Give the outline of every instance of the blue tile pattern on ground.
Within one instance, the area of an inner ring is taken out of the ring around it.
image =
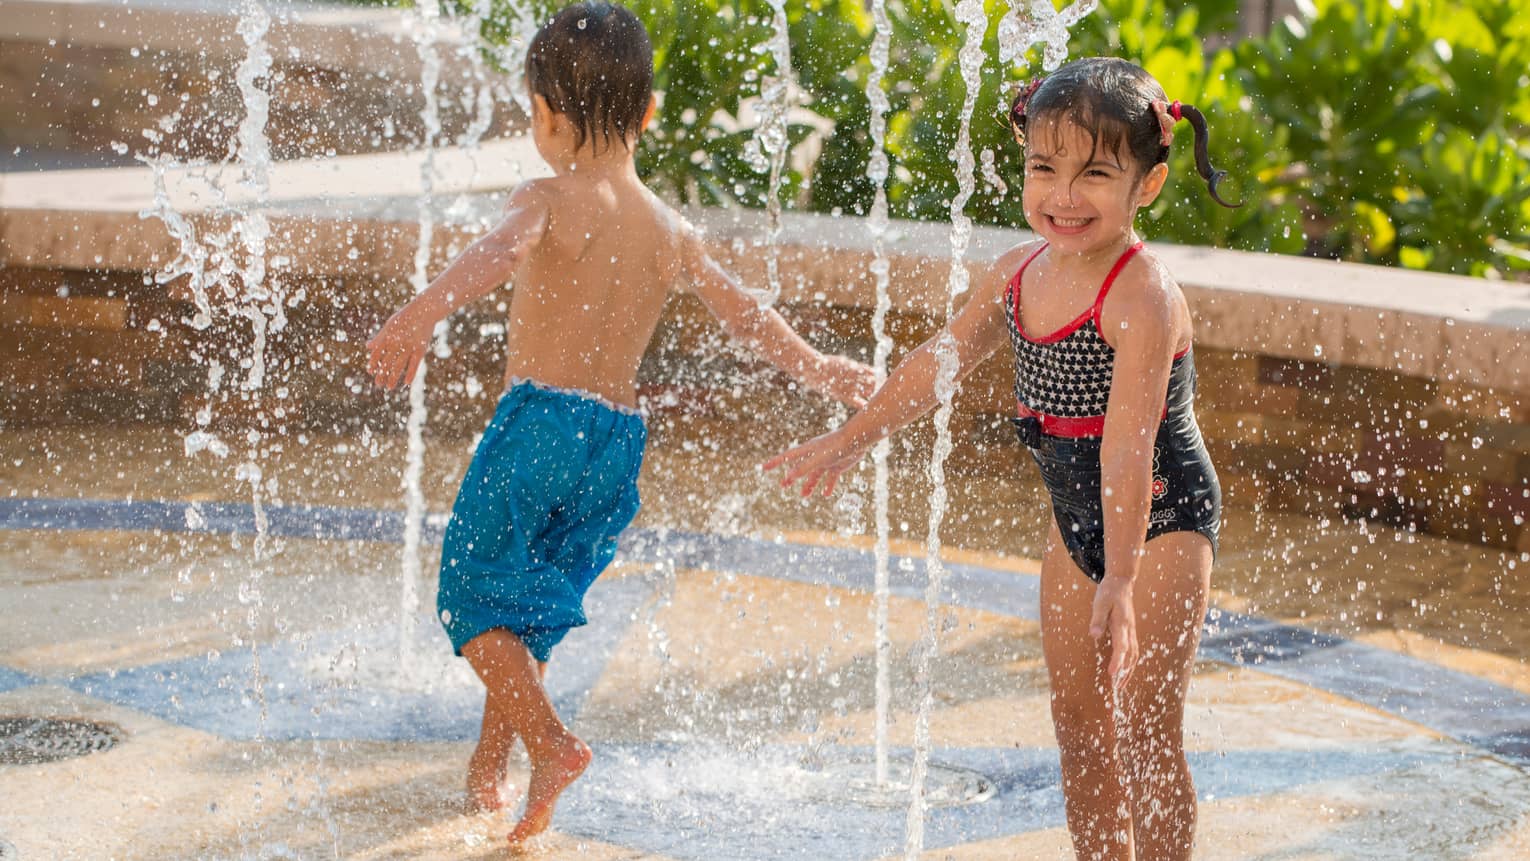
[[[252,506],[248,503],[147,501],[43,498],[29,499],[0,499],[0,529],[99,530],[130,530],[217,534],[256,534],[256,522]],[[265,506],[269,535],[292,538],[394,541],[402,541],[404,519],[403,512],[323,506]],[[439,542],[445,521],[438,515],[425,523],[425,540]]]
[[[1201,649],[1204,657],[1253,668],[1330,692],[1410,720],[1523,765],[1530,765],[1530,697],[1495,683],[1394,652],[1268,620],[1212,610]],[[677,567],[706,568],[848,589],[870,590],[873,576],[871,555],[854,549],[793,544],[743,537],[697,534],[661,529],[632,529],[622,537],[623,562],[671,563]],[[255,520],[249,504],[73,499],[0,499],[0,529],[113,529],[253,533]],[[401,540],[404,519],[399,512],[320,506],[266,507],[270,532],[284,537],[390,541]],[[949,563],[950,577],[943,600],[953,605],[1033,619],[1037,618],[1038,577]],[[923,562],[895,557],[889,574],[894,595],[923,598]],[[438,515],[426,521],[425,541],[438,541],[445,519]],[[186,671],[205,682],[205,673]]]
[[[37,680],[26,674],[0,666],[0,693],[36,684]]]
[[[906,811],[902,808],[877,808],[850,801],[787,799],[780,779],[757,779],[756,774],[775,774],[807,753],[805,748],[771,745],[750,753],[703,750],[683,743],[598,745],[592,770],[563,796],[554,825],[564,833],[586,836],[679,859],[870,859],[901,855]],[[1065,825],[1056,750],[1027,748],[941,748],[932,755],[933,762],[977,771],[995,782],[995,796],[982,804],[928,811],[925,822],[927,851]],[[1222,798],[1271,794],[1318,782],[1374,775],[1450,761],[1449,754],[1342,748],[1317,751],[1251,750],[1219,754],[1191,753],[1191,762],[1201,796]],[[848,749],[841,754],[869,762],[871,750]],[[894,749],[892,756],[906,760],[911,752]]]
[[[324,656],[364,650],[388,655],[398,648],[397,628],[372,628],[350,634],[330,633],[309,641],[263,644],[258,651],[262,689],[258,694],[253,688],[255,653],[248,649],[225,650],[213,657],[197,657],[106,673],[91,674],[59,682],[85,694],[142,711],[162,719],[232,739],[333,739],[407,741],[469,741],[477,738],[482,711],[483,689],[469,674],[461,684],[448,679],[427,685],[386,687],[338,681],[333,674],[314,671]],[[597,583],[586,598],[590,624],[572,631],[556,651],[557,668],[547,676],[547,689],[561,715],[573,721],[616,648],[635,611],[651,594],[651,585],[639,578],[621,578]],[[450,643],[428,617],[422,619],[436,653],[450,653]]]

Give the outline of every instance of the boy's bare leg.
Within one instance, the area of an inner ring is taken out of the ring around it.
[[[463,653],[488,688],[487,701],[495,701],[496,725],[509,727],[513,736],[519,736],[527,747],[531,768],[525,813],[509,838],[511,843],[518,843],[546,829],[551,819],[557,798],[587,767],[592,757],[591,750],[562,724],[543,688],[539,666],[519,638],[504,629],[495,629],[476,637],[464,647]]]
[[[503,806],[502,793],[508,761],[517,737],[510,715],[506,714],[504,699],[487,690],[479,742],[469,761],[467,784],[467,808],[470,813],[499,811]],[[547,663],[538,663],[539,676],[545,680]]]

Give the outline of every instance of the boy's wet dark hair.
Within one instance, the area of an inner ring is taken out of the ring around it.
[[[578,148],[599,137],[608,147],[618,142],[625,148],[639,133],[652,95],[653,63],[651,40],[641,22],[628,9],[605,2],[580,2],[563,9],[538,31],[529,46],[525,66],[527,84],[531,92],[544,98],[552,110],[573,122]]]
[[[1026,127],[1040,118],[1064,118],[1091,134],[1095,151],[1118,153],[1125,149],[1142,168],[1142,172],[1167,161],[1170,147],[1163,142],[1165,132],[1160,120],[1160,110],[1173,110],[1172,122],[1182,118],[1190,121],[1195,133],[1195,158],[1198,172],[1207,181],[1210,194],[1222,206],[1237,207],[1221,199],[1216,187],[1227,172],[1212,168],[1207,151],[1209,133],[1204,115],[1192,106],[1174,102],[1171,109],[1162,86],[1140,66],[1119,58],[1097,57],[1075,60],[1023,88],[1010,106],[1010,121],[1018,141],[1023,141]]]

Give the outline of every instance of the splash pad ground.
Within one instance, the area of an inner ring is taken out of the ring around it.
[[[511,817],[462,815],[460,783],[481,707],[481,691],[428,617],[419,618],[408,664],[402,663],[397,564],[401,515],[386,508],[388,482],[351,471],[347,504],[266,506],[272,555],[253,578],[253,510],[191,474],[165,484],[151,434],[123,443],[93,431],[76,436],[9,433],[3,442],[18,492],[0,503],[0,595],[15,614],[0,631],[0,715],[96,722],[119,732],[111,749],[45,763],[0,765],[0,834],[22,858],[498,858]],[[533,854],[549,858],[879,858],[900,855],[904,809],[857,801],[843,770],[870,758],[872,714],[871,558],[860,539],[804,529],[815,515],[767,500],[734,517],[664,525],[656,507],[702,488],[725,500],[752,483],[765,501],[774,489],[734,462],[737,486],[645,487],[651,511],[626,540],[618,564],[590,595],[591,622],[556,653],[548,682],[561,711],[596,750],[596,765],[564,798],[552,834]],[[1209,616],[1186,726],[1201,803],[1200,858],[1521,858],[1530,847],[1530,685],[1517,661],[1464,649],[1401,649],[1368,631],[1340,637],[1289,619],[1220,609]],[[985,780],[988,797],[930,813],[927,858],[1067,857],[1067,841],[1036,621],[1036,563],[1022,557],[956,550],[937,674],[933,762]],[[908,657],[918,638],[923,570],[906,542],[894,567],[895,756],[908,753],[913,723]],[[1235,511],[1228,526],[1248,554],[1303,527],[1296,523],[1255,525]],[[58,463],[94,462],[95,497],[76,495],[82,476],[35,468],[42,448]],[[673,478],[666,461],[685,456],[682,441],[660,439],[652,471]],[[965,482],[963,492],[998,501],[1012,492],[993,479]],[[288,463],[287,475],[322,463],[323,445]],[[431,510],[442,511],[449,481],[431,481]],[[144,499],[153,483],[186,491]]]
[[[399,614],[399,448],[393,440],[283,436],[262,466],[281,488],[262,502],[271,537],[257,548],[248,488],[233,479],[237,457],[190,456],[172,431],[106,428],[77,432],[48,427],[0,435],[0,733],[0,858],[498,858],[513,817],[464,817],[457,805],[482,696],[462,664],[449,659],[434,621]],[[559,650],[548,682],[563,713],[597,751],[596,766],[568,795],[538,856],[550,858],[877,858],[901,855],[903,812],[852,792],[872,742],[872,654],[865,512],[792,505],[748,468],[789,438],[738,424],[657,441],[650,453],[643,520],[589,602],[593,622]],[[1529,632],[1516,622],[1530,605],[1514,554],[1359,524],[1262,513],[1232,507],[1186,730],[1202,802],[1199,858],[1522,858],[1530,855]],[[1069,858],[1035,617],[1040,501],[1002,450],[978,467],[951,471],[956,510],[944,533],[955,568],[937,667],[934,761],[981,783],[970,804],[940,807],[929,816],[927,858]],[[1341,283],[1306,277],[1317,263],[1167,248],[1210,282],[1257,267],[1262,281],[1233,302],[1207,301],[1202,334],[1216,347],[1309,358],[1314,340],[1336,360],[1520,391],[1524,377],[1524,301],[1491,284],[1427,284],[1371,283],[1368,269]],[[295,231],[273,237],[309,275],[397,278],[422,211],[419,155],[385,154],[274,165],[266,206]],[[10,266],[148,273],[174,255],[158,225],[138,215],[152,204],[148,170],[130,168],[5,175],[2,250]],[[459,191],[467,214],[493,212],[492,195],[528,174],[524,140],[435,154],[441,209]],[[904,528],[893,603],[895,748],[906,755],[912,735],[912,684],[907,669],[923,613],[917,534]],[[795,261],[804,297],[848,304],[865,260],[814,251]],[[905,224],[894,267],[900,289],[945,268],[946,243]],[[39,326],[57,327],[72,308],[91,342],[114,305],[82,293],[83,303],[25,297]],[[171,206],[194,213],[208,188],[227,188],[230,206],[257,205],[231,178],[171,171]],[[917,478],[924,451],[916,445],[894,476],[896,521],[921,524],[928,491]],[[462,445],[432,443],[428,508],[444,512],[462,465]],[[795,227],[864,251],[864,224],[803,218]],[[744,267],[759,271],[758,226],[717,227]],[[95,389],[58,393],[44,386],[41,399],[111,400]],[[1360,296],[1387,292],[1386,319]],[[1354,305],[1306,315],[1338,294]]]

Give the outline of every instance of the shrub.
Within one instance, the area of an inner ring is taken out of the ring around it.
[[[1530,268],[1530,147],[1530,19],[1519,4],[1485,0],[1304,0],[1301,13],[1279,23],[1269,35],[1209,52],[1205,36],[1226,33],[1236,24],[1237,0],[1106,0],[1074,30],[1071,55],[1114,54],[1141,62],[1175,97],[1200,106],[1211,124],[1213,162],[1230,171],[1229,193],[1247,200],[1243,209],[1225,210],[1210,200],[1194,173],[1188,146],[1177,147],[1171,164],[1176,179],[1143,218],[1148,235],[1167,241],[1311,255],[1484,275]],[[631,5],[653,35],[663,109],[639,156],[640,171],[662,193],[679,203],[760,206],[769,190],[742,155],[751,133],[739,124],[741,109],[757,94],[771,9],[764,0],[642,0]],[[864,176],[869,147],[864,91],[873,24],[861,0],[788,0],[794,71],[803,99],[789,136],[796,151],[781,192],[799,210],[865,213],[874,190]],[[943,221],[958,184],[952,155],[964,87],[956,61],[962,38],[946,1],[903,0],[888,4],[894,31],[886,86],[891,103],[886,144],[893,166],[887,192],[895,216]],[[975,153],[988,152],[994,169],[981,176],[967,212],[980,223],[1023,225],[1018,193],[1019,164],[1002,117],[1006,83],[1025,74],[986,64],[971,132]],[[510,37],[524,3],[494,0],[484,38],[502,43]],[[1008,7],[991,2],[985,51],[997,57],[996,24]],[[528,0],[544,12],[563,4]]]

